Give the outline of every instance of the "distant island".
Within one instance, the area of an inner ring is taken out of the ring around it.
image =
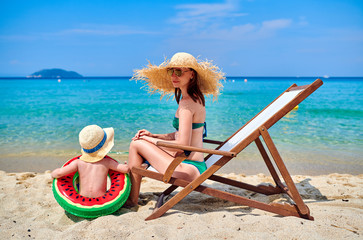
[[[57,79],[66,78],[83,78],[83,76],[73,71],[68,71],[61,69],[53,68],[55,69],[44,69],[40,71],[38,71],[26,77],[29,78],[59,78]]]

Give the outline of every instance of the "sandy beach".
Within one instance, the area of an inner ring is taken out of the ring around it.
[[[282,217],[274,214],[224,201],[198,193],[193,193],[170,210],[161,218],[150,221],[143,221],[152,211],[158,194],[166,188],[165,184],[150,179],[144,178],[141,191],[140,207],[131,209],[122,208],[113,214],[92,220],[76,217],[65,212],[58,204],[54,198],[51,189],[52,181],[49,170],[44,173],[23,172],[19,173],[9,173],[1,171],[0,176],[1,189],[0,196],[0,239],[157,239],[239,239],[246,237],[250,239],[362,239],[363,231],[363,175],[333,174],[317,176],[292,176],[315,221],[311,221],[293,217]],[[217,188],[253,198],[263,202],[284,201],[284,195],[266,196],[219,185]],[[262,183],[271,183],[272,179],[264,174],[250,175],[224,174],[224,176],[256,185]],[[215,184],[210,181],[206,184]]]

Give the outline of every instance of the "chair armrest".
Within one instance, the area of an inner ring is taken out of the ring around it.
[[[182,154],[177,155],[171,163],[170,163],[163,176],[163,181],[164,183],[168,183],[170,180],[176,168],[180,163],[186,159],[187,159],[187,155],[186,157],[185,153],[180,153]]]
[[[203,142],[211,144],[212,144],[220,145],[224,142],[215,140],[207,139],[203,139]]]
[[[236,157],[237,155],[237,153],[236,152],[224,151],[219,150],[209,149],[194,147],[183,145],[165,142],[161,141],[157,141],[156,144],[158,146],[171,148],[178,149],[186,151],[195,152],[199,152],[213,154],[231,157]]]
[[[221,155],[230,157],[234,157],[238,154],[234,152],[223,151],[193,147],[171,143],[160,141],[159,141],[155,143],[157,144],[155,145],[165,147],[183,150],[189,152],[199,152],[213,154]],[[171,177],[174,172],[176,167],[183,161],[188,158],[187,157],[186,153],[182,153],[177,156],[170,164],[164,174],[163,178],[163,182],[165,183],[169,182]]]

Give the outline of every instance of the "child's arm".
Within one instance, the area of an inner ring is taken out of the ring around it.
[[[113,170],[116,171],[123,173],[129,173],[130,171],[130,169],[128,165],[126,164],[121,164],[114,161],[110,161],[112,160],[108,161],[108,167]]]
[[[52,178],[59,178],[61,177],[77,171],[78,169],[78,165],[77,160],[75,160],[68,165],[64,167],[55,169],[51,174]]]

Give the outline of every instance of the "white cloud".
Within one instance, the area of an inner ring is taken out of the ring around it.
[[[286,28],[290,26],[292,22],[292,20],[290,19],[276,19],[274,20],[266,21],[262,22],[262,26],[259,31],[261,35],[265,36],[266,35],[274,34],[277,30]]]
[[[239,13],[238,10],[239,6],[237,1],[233,0],[228,0],[223,3],[217,3],[195,4],[187,4],[177,5],[175,8],[180,11],[177,14],[175,18],[170,20],[171,23],[180,24],[186,26],[185,27],[198,25],[201,26],[207,23],[212,20],[214,21],[218,18],[231,18],[238,17],[246,15],[245,13]]]
[[[193,33],[192,37],[199,39],[206,39],[213,40],[211,39],[224,40],[237,41],[250,40],[254,40],[267,38],[274,35],[277,31],[282,29],[287,28],[291,25],[292,20],[288,19],[275,19],[277,20],[265,21],[260,24],[253,24],[249,23],[245,24],[232,26],[223,28],[219,26],[211,26],[208,28]]]
[[[186,11],[181,11],[178,15],[177,19],[174,21],[179,22],[184,22],[191,18],[206,19],[217,17],[223,17],[230,16],[232,17],[237,16],[241,16],[241,14],[235,12],[238,7],[235,1],[228,0],[224,3],[220,4],[216,3],[212,4],[190,4],[180,5],[176,6],[176,9],[183,9]]]
[[[269,31],[279,29],[289,27],[291,23],[291,19],[275,19],[277,20],[265,21],[264,22],[263,21],[261,30],[265,30]]]
[[[145,34],[155,34],[155,32],[146,31],[142,30],[139,30],[122,25],[87,25],[77,28],[69,29],[61,31],[55,33],[51,33],[51,35],[94,35],[113,36],[124,35]]]
[[[245,24],[243,25],[239,25],[233,26],[230,28],[221,28],[207,29],[198,33],[196,33],[195,37],[199,38],[208,39],[213,39],[234,40],[239,40],[244,38],[248,35],[250,35],[255,32],[256,32],[256,26],[252,24]]]
[[[135,29],[128,26],[120,25],[96,25],[84,24],[79,27],[70,29],[66,29],[53,32],[47,32],[31,33],[27,35],[26,34],[22,35],[0,35],[0,40],[15,41],[33,41],[45,39],[50,39],[54,37],[81,36],[93,35],[94,36],[110,36],[133,35],[137,35],[135,34],[145,35],[158,34],[158,32],[147,31]]]
[[[264,38],[274,35],[278,30],[287,28],[291,25],[292,21],[291,19],[276,19],[265,21],[258,23],[243,23],[240,17],[248,15],[247,13],[241,13],[239,10],[239,5],[238,1],[231,0],[227,0],[222,3],[194,4],[185,4],[176,6],[177,12],[176,17],[170,20],[171,23],[180,25],[181,29],[176,35],[186,37],[198,39],[202,39],[237,40]]]

